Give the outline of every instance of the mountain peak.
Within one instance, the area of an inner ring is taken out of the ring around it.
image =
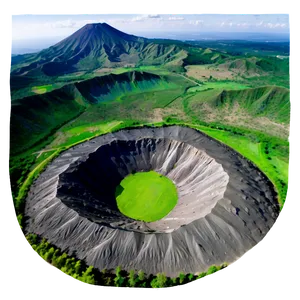
[[[37,73],[39,69],[44,74],[48,76],[55,76],[62,74],[71,73],[77,71],[88,71],[97,69],[103,67],[120,67],[128,65],[134,66],[144,60],[149,64],[156,60],[160,64],[173,55],[181,50],[177,49],[170,45],[151,45],[151,40],[122,32],[106,23],[91,23],[84,26],[68,37],[56,44],[38,53],[34,57],[30,59],[30,64],[15,71],[15,75],[31,72]]]
[[[91,29],[96,28],[108,27],[106,26],[110,27],[111,27],[111,26],[104,22],[105,23],[88,23],[80,29],[87,28]]]

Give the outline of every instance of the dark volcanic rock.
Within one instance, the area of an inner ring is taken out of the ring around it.
[[[169,276],[177,276],[180,272],[189,273],[203,272],[211,265],[234,261],[262,239],[276,220],[279,213],[279,208],[272,185],[267,179],[255,166],[228,147],[190,128],[172,126],[161,128],[147,128],[126,130],[104,135],[79,145],[63,153],[49,165],[32,186],[26,202],[27,230],[41,235],[63,250],[76,253],[77,257],[100,269],[113,269],[119,266],[127,270],[142,270],[148,274],[162,272]],[[176,206],[167,216],[158,221],[149,223],[133,220],[123,215],[118,211],[114,195],[116,186],[129,173],[154,170],[168,177],[176,184],[179,198]]]

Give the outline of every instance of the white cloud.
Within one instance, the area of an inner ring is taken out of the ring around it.
[[[190,20],[189,23],[190,24],[192,25],[199,26],[203,25],[204,21],[202,20]]]
[[[70,20],[55,21],[57,22],[50,23],[48,22],[43,24],[43,26],[50,28],[58,29],[61,28],[80,28],[87,24],[96,23],[100,23],[104,21],[102,20],[83,20],[73,21],[69,19]]]
[[[182,17],[181,17],[169,17],[168,20],[173,21],[181,21],[186,19]]]
[[[258,23],[256,23],[256,27],[260,27],[272,29],[277,28],[286,28],[287,26],[287,24],[285,23],[279,23],[281,22],[275,23],[270,23],[272,22],[265,23],[262,21]]]
[[[136,22],[143,21],[145,18],[146,17],[138,16],[131,19],[132,22]]]
[[[137,16],[131,19],[132,22],[141,22],[146,21],[150,19],[156,19],[160,20],[161,18],[161,16],[156,14],[154,15],[145,15]]]
[[[157,14],[153,14],[155,15],[148,15],[148,18],[161,18],[161,16]]]
[[[76,22],[70,20],[67,20],[63,21],[58,21],[56,22],[51,24],[51,27],[54,28],[72,28],[76,27]]]

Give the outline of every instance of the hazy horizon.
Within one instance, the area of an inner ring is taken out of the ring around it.
[[[148,38],[159,38],[180,40],[184,41],[203,40],[232,40],[267,41],[272,42],[277,41],[289,41],[289,15],[230,15],[226,14],[222,15],[170,15],[158,14],[156,15],[45,15],[22,15],[12,16],[12,54],[20,54],[39,51],[52,45],[72,34],[88,23],[106,23],[126,33],[141,36]]]

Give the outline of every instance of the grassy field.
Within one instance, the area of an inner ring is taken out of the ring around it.
[[[33,86],[31,89],[32,94],[44,94],[60,88],[62,87],[67,83],[61,82],[54,82],[56,83],[43,85],[37,86]]]
[[[217,89],[222,90],[224,89],[229,90],[236,90],[245,89],[249,87],[248,85],[242,84],[238,82],[228,81],[218,81],[214,82],[204,82],[198,86],[192,87],[187,90],[187,93],[190,93],[202,91],[213,89]]]
[[[178,199],[176,187],[170,179],[154,171],[150,171],[148,172],[141,172],[129,175],[122,180],[116,191],[116,195],[117,205],[120,211],[125,215],[131,218],[147,222],[153,222],[161,219],[169,213],[175,206]]]

